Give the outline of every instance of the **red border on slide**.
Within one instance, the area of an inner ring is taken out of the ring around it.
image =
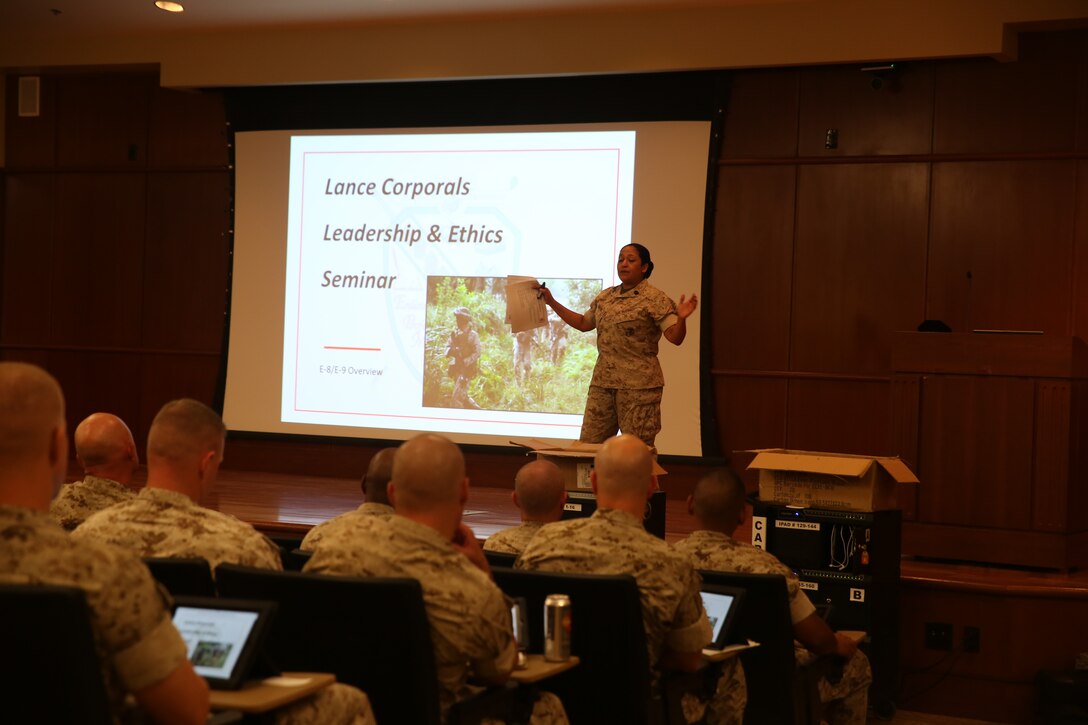
[[[615,195],[613,234],[613,257],[617,256],[620,177],[621,149],[614,147],[595,147],[591,148],[529,149],[465,149],[354,151],[350,152],[332,151],[322,151],[302,152],[302,198],[300,202],[300,227],[296,314],[296,343],[293,412],[394,418],[522,425],[536,425],[571,428],[578,427],[570,424],[492,420],[438,416],[422,416],[386,413],[369,413],[354,411],[304,409],[298,407],[299,359],[299,334],[301,323],[302,266],[305,222],[306,162],[308,155],[346,155],[472,153],[557,153],[611,152],[616,154]]]

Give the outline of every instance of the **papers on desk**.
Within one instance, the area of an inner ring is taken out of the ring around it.
[[[547,325],[547,311],[542,298],[535,286],[539,284],[535,278],[512,275],[507,277],[506,288],[506,312],[505,321],[510,324],[512,333],[517,333],[531,330]]]
[[[702,652],[704,659],[710,662],[716,662],[723,661],[737,655],[741,652],[760,646],[759,643],[749,639],[744,643],[729,645],[721,649],[703,649]]]
[[[263,679],[262,684],[275,687],[300,687],[309,683],[311,678],[305,678],[282,676],[276,676]]]

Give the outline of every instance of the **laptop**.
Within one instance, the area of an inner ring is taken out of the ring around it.
[[[186,644],[188,657],[196,673],[205,678],[212,690],[238,690],[249,680],[272,673],[257,670],[276,607],[275,602],[176,596],[172,621]]]
[[[513,631],[518,650],[518,654],[515,668],[524,669],[526,665],[526,653],[529,647],[529,631],[527,621],[527,603],[524,597],[518,597],[510,599],[510,612]]]
[[[701,593],[703,604],[711,625],[712,635],[711,642],[703,649],[719,651],[733,644],[738,644],[743,641],[735,636],[734,625],[738,612],[743,602],[745,591],[739,588],[704,583]]]

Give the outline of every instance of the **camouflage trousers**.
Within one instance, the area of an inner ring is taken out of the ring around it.
[[[275,725],[376,725],[376,721],[366,694],[354,687],[339,683],[334,683],[314,694],[296,703],[284,707],[276,711],[274,717]]]
[[[747,688],[744,670],[738,657],[733,657],[722,662],[721,673],[712,696],[706,699],[690,693],[684,695],[681,705],[686,722],[691,723],[703,722],[705,717],[706,725],[742,725],[747,701]]]
[[[458,376],[455,382],[452,398],[454,407],[474,409],[480,409],[478,404],[469,396],[468,390],[471,379],[462,376]]]
[[[663,388],[629,389],[606,388],[590,385],[580,436],[581,442],[602,443],[620,432],[634,435],[653,448],[655,439],[661,428],[660,406]]]
[[[529,725],[569,725],[569,720],[562,703],[556,695],[550,692],[540,691],[536,696],[530,718]],[[506,725],[501,720],[489,719],[483,719],[479,725]]]
[[[829,682],[826,678],[822,678],[818,684],[821,702],[825,704],[826,719],[833,725],[864,725],[867,719],[868,701],[868,690],[872,680],[871,668],[867,656],[859,650],[844,665],[842,678],[836,683]],[[816,657],[806,650],[798,647],[795,652],[798,665],[805,665]]]

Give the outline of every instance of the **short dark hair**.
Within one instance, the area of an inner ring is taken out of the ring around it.
[[[178,399],[164,405],[153,420],[149,430],[147,447],[148,455],[175,461],[185,460],[189,457],[201,455],[207,450],[216,450],[220,452],[226,430],[224,423],[218,414],[202,402],[191,399]]]
[[[746,491],[743,481],[730,467],[713,469],[698,481],[692,494],[694,515],[705,523],[719,530],[731,530],[738,524],[746,502]]]

